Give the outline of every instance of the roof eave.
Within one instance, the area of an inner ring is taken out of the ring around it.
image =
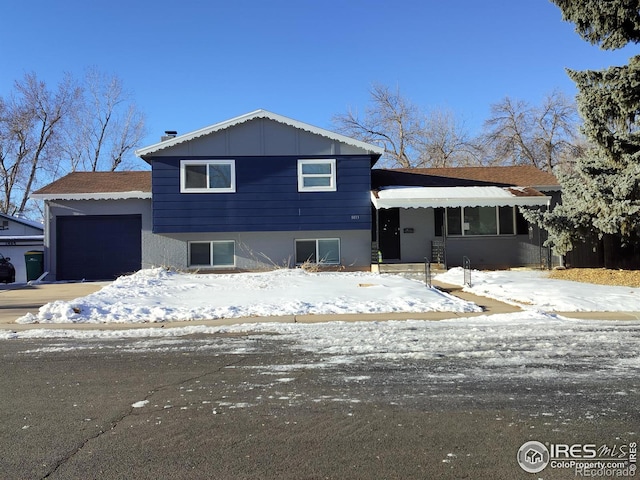
[[[94,193],[70,193],[30,194],[31,199],[48,201],[53,200],[114,200],[137,199],[151,199],[152,195],[151,192],[134,191],[128,192],[116,192]]]
[[[44,241],[44,235],[42,234],[40,235],[12,235],[6,236],[0,235],[0,241],[7,241],[24,242],[31,241],[29,242],[38,241]]]
[[[379,198],[376,193],[371,191],[371,202],[377,210],[381,209],[400,208],[436,208],[447,207],[451,208],[460,207],[468,207],[485,206],[490,207],[513,206],[548,206],[551,200],[551,197],[543,195],[503,197],[474,197],[452,198]]]

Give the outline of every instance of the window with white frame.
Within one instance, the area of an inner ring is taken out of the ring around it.
[[[227,267],[235,267],[235,241],[199,241],[189,242],[189,250],[188,254],[190,267],[213,267],[218,268]]]
[[[181,193],[232,193],[236,191],[235,170],[235,160],[182,160],[180,163],[180,189]]]
[[[295,260],[298,265],[306,263],[327,264],[340,264],[340,240],[336,238],[329,239],[299,239],[295,240]]]
[[[302,192],[325,191],[336,191],[336,159],[300,159],[298,162],[298,191]]]
[[[510,206],[494,207],[450,207],[446,209],[447,234],[451,236],[469,236],[492,235],[514,235],[516,232],[516,212],[515,207]]]

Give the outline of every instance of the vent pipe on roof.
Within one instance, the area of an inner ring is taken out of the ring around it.
[[[165,135],[161,136],[161,141],[166,141],[176,137],[177,135],[177,131],[171,130],[167,130],[169,131],[165,131]]]

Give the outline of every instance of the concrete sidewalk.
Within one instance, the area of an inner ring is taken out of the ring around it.
[[[42,305],[58,300],[71,300],[94,293],[111,282],[79,282],[77,283],[56,283],[12,284],[0,287],[0,329],[8,324],[14,327],[16,319],[29,313],[36,314]]]
[[[0,329],[20,330],[39,329],[80,329],[85,330],[96,329],[105,330],[147,328],[151,327],[166,328],[202,325],[217,326],[244,323],[269,322],[302,323],[313,323],[335,321],[371,321],[394,320],[436,320],[511,313],[522,311],[520,307],[508,304],[486,297],[482,297],[465,292],[459,286],[444,284],[440,282],[433,282],[433,286],[464,300],[474,303],[482,308],[483,312],[405,312],[399,313],[294,315],[263,317],[216,319],[197,321],[150,323],[108,323],[98,324],[78,323],[16,324],[16,319],[29,313],[36,314],[42,305],[58,300],[68,301],[94,293],[111,282],[83,282],[81,283],[46,283],[30,285],[21,284],[0,287]],[[617,320],[640,320],[640,312],[554,312],[562,316],[580,319]]]

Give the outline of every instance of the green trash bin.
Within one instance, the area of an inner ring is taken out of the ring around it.
[[[43,251],[29,251],[25,253],[26,272],[27,276],[27,281],[37,280],[43,273],[44,269],[44,256]]]

